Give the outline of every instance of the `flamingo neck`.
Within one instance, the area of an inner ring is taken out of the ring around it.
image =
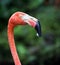
[[[14,26],[11,24],[9,24],[8,27],[8,39],[11,52],[15,65],[21,65],[21,63],[18,56],[15,44],[14,39],[14,32],[13,34],[14,30],[13,32]]]

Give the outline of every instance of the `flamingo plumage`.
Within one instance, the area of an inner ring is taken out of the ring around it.
[[[27,24],[31,26],[36,29],[37,32],[40,37],[41,35],[41,27],[39,22],[38,19],[35,18],[25,13],[21,12],[16,12],[9,18],[8,25],[8,31],[7,29],[8,36],[8,40],[11,52],[15,65],[22,65],[17,53],[17,52],[14,39],[14,27],[18,25],[26,25]]]

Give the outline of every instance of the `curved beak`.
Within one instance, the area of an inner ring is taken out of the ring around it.
[[[41,36],[41,26],[39,21],[35,18],[29,15],[25,14],[26,15],[22,16],[23,21],[28,24],[34,28],[35,28],[35,29],[37,32],[37,36]]]
[[[40,38],[41,34],[41,26],[39,21],[37,21],[35,27],[36,32],[37,30],[37,36],[39,36]]]
[[[39,36],[40,38],[41,34],[41,26],[39,21],[37,20],[36,22],[32,20],[29,20],[29,23],[27,20],[26,23],[27,23],[34,28],[35,28],[36,32],[37,32],[37,36]]]

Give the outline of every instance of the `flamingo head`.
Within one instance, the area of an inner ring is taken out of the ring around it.
[[[21,17],[23,21],[34,28],[35,28],[36,32],[37,32],[37,36],[41,36],[41,26],[39,20],[27,14],[23,15]]]

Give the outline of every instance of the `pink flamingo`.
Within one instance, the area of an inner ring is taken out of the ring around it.
[[[8,35],[8,39],[11,52],[15,65],[21,65],[21,62],[20,61],[17,53],[15,44],[14,39],[14,35],[13,30],[15,26],[20,25],[24,25],[28,24],[34,28],[35,28],[39,36],[41,36],[41,29],[39,21],[35,18],[25,13],[21,12],[15,12],[10,18],[8,22],[8,31],[7,29]]]

